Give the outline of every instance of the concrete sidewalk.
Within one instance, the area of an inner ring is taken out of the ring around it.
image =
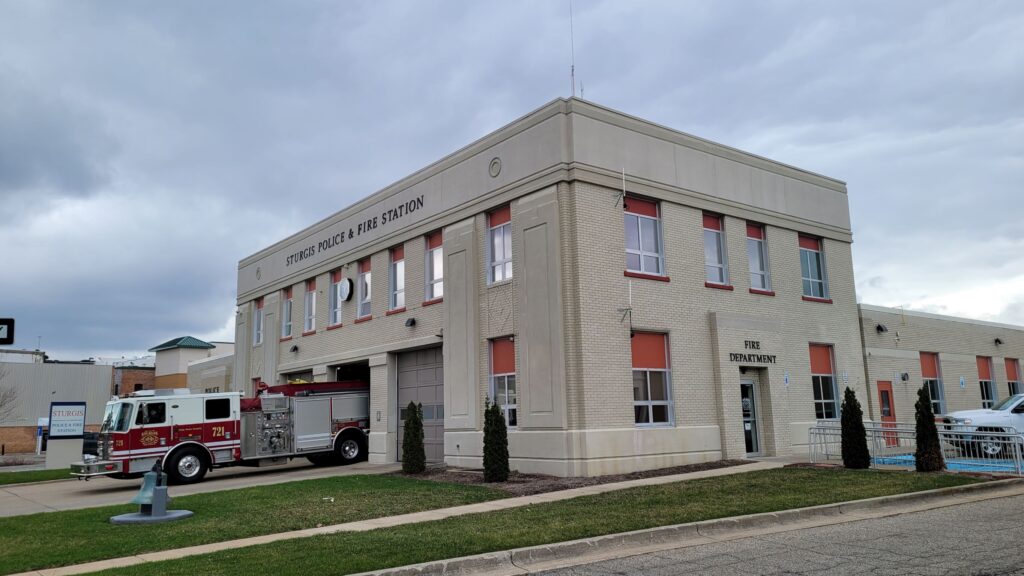
[[[408,524],[418,523],[464,515],[489,512],[598,494],[635,487],[665,484],[682,481],[735,474],[783,467],[782,462],[754,462],[749,464],[696,472],[595,485],[554,492],[505,499],[407,514],[253,537],[143,554],[76,565],[28,572],[16,575],[60,576],[85,573],[151,562],[176,559],[202,554],[312,536],[345,532],[360,532]]]

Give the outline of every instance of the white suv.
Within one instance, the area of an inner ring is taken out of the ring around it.
[[[953,442],[964,456],[997,458],[1016,440],[1002,435],[1024,432],[1024,393],[1006,398],[989,409],[959,411],[948,414],[944,420],[948,430],[959,434]],[[1017,444],[1021,440],[1016,439]]]

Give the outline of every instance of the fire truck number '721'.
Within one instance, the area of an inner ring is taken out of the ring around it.
[[[292,458],[302,455],[317,465],[348,464],[365,458],[369,425],[369,386],[364,381],[289,384],[270,387],[255,398],[242,398],[239,392],[194,394],[185,389],[141,391],[124,398],[113,398],[106,406],[95,457],[72,464],[71,474],[80,478],[107,476],[136,479],[159,463],[175,484],[199,483],[210,469],[229,466],[262,466],[285,463]]]

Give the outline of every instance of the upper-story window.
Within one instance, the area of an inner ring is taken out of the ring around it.
[[[726,261],[726,255],[724,241],[722,216],[705,213],[703,217],[703,232],[705,260],[706,281],[713,284],[729,285],[728,267]]]
[[[262,297],[255,300],[253,306],[253,346],[262,344],[263,338],[263,324],[264,318],[263,303],[263,299]]]
[[[920,361],[923,380],[923,384],[927,387],[932,405],[933,414],[945,414],[945,405],[944,390],[940,372],[938,353],[920,352]]]
[[[517,395],[515,357],[515,345],[512,338],[495,338],[490,342],[491,362],[491,396],[502,411],[508,426],[513,427],[517,426]]]
[[[1004,358],[1008,383],[1008,390],[1010,396],[1024,392],[1020,378],[1020,369],[1018,359],[1012,358]]]
[[[489,242],[488,246],[489,258],[489,282],[493,283],[511,279],[513,274],[512,265],[512,237],[510,215],[510,206],[505,206],[488,213]]]
[[[342,322],[342,304],[346,297],[344,290],[344,285],[345,281],[342,276],[342,271],[339,269],[331,272],[330,276],[329,313],[329,326],[339,326]]]
[[[316,279],[310,279],[305,282],[304,317],[304,334],[315,332],[316,292]]]
[[[282,310],[281,317],[282,321],[281,330],[281,338],[287,338],[292,336],[292,287],[287,287],[282,292]]]
[[[827,280],[824,263],[821,239],[800,234],[799,242],[803,292],[804,297],[823,299],[829,299]]]
[[[981,408],[988,409],[992,407],[997,399],[995,387],[992,375],[992,364],[991,357],[979,356],[976,359],[981,400]]]
[[[390,292],[389,299],[389,310],[396,310],[405,308],[405,276],[404,245],[395,247],[390,250],[390,257],[391,261],[389,275]]]
[[[657,202],[627,196],[624,200],[624,216],[626,255],[626,271],[654,275],[664,275],[661,222],[659,206]]]
[[[442,231],[437,231],[426,236],[426,264],[425,269],[426,287],[425,300],[429,302],[442,298],[444,293],[444,286],[443,279],[444,275],[443,258]]]
[[[811,344],[809,348],[815,413],[816,419],[834,419],[839,417],[839,406],[834,374],[833,351],[832,346]]]
[[[765,238],[765,229],[762,225],[748,222],[746,226],[747,230],[747,249],[750,275],[751,289],[765,291],[771,291],[771,287]]]
[[[631,339],[634,410],[635,424],[640,425],[670,424],[673,417],[667,334],[636,332]]]
[[[358,303],[357,318],[365,318],[371,315],[371,295],[372,290],[371,277],[371,262],[370,258],[366,258],[358,262],[359,277],[358,280],[358,289],[357,293]]]

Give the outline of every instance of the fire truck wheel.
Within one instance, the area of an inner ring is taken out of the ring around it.
[[[315,466],[330,466],[338,463],[334,453],[319,453],[306,456],[307,460]]]
[[[362,441],[354,435],[348,435],[340,439],[336,447],[337,456],[342,465],[346,465],[354,463],[364,459],[365,455],[365,449]]]
[[[166,472],[174,484],[190,484],[200,482],[205,476],[208,466],[205,454],[197,448],[191,447],[186,447],[175,453],[167,462]]]

